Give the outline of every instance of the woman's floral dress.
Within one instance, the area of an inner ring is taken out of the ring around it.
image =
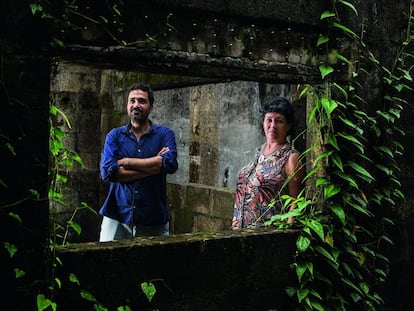
[[[267,155],[263,155],[264,144],[259,147],[252,161],[240,170],[237,176],[236,193],[232,225],[232,229],[237,229],[249,227],[258,227],[263,226],[264,221],[268,220],[273,215],[281,212],[281,206],[280,197],[284,194],[288,193],[286,178],[283,167],[290,155],[294,152],[296,152],[288,142],[273,152]],[[269,206],[273,198],[277,200],[273,207]]]

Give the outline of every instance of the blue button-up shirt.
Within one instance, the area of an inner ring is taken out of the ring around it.
[[[104,181],[109,182],[109,189],[107,197],[102,206],[99,212],[100,214],[129,225],[142,226],[156,226],[166,224],[169,218],[166,201],[166,176],[176,172],[178,168],[176,142],[174,132],[170,128],[154,124],[150,121],[151,125],[148,131],[137,140],[136,136],[132,133],[130,124],[113,129],[107,134],[105,144],[101,156],[100,168],[101,176]],[[119,167],[117,160],[127,157],[146,158],[156,156],[163,147],[168,147],[169,151],[161,155],[162,159],[161,173],[132,182],[125,183],[115,181],[114,176]]]

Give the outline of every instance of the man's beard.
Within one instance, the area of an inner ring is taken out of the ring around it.
[[[145,123],[148,117],[149,116],[145,114],[143,110],[139,109],[134,109],[131,113],[130,117],[132,122],[135,123]]]
[[[143,115],[136,116],[138,115],[134,115],[132,116],[131,117],[131,121],[134,123],[139,123],[144,124],[147,119],[147,117]]]

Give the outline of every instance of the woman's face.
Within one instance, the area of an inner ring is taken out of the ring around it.
[[[280,142],[280,143],[284,143],[288,132],[290,127],[285,116],[281,113],[275,112],[266,113],[263,122],[263,127],[265,135],[268,140],[276,140]]]

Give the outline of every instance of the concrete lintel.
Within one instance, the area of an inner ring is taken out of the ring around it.
[[[214,57],[207,54],[194,53],[156,49],[114,46],[110,47],[68,45],[65,49],[60,51],[61,58],[73,61],[88,63],[92,65],[121,69],[138,70],[176,74],[194,75],[195,73],[200,77],[221,79],[222,81],[229,80],[243,80],[269,82],[275,83],[279,82],[288,83],[321,83],[321,79],[318,67],[300,64],[273,62],[263,60],[257,61],[253,61],[246,58],[218,57]]]

